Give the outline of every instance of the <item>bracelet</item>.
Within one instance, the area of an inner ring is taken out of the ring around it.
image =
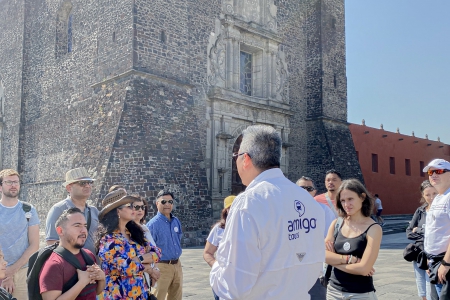
[[[352,260],[353,256],[351,254],[348,262],[348,264],[352,264]]]
[[[342,265],[343,256],[344,255],[341,255],[340,262]]]
[[[443,259],[442,258],[441,263],[443,266],[450,266],[450,263],[447,262]]]
[[[349,255],[347,255],[346,258],[346,264],[348,264],[349,260]]]

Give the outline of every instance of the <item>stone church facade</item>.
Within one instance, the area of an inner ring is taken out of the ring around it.
[[[1,168],[17,168],[23,177],[21,198],[36,205],[43,221],[49,208],[66,195],[61,185],[68,169],[84,165],[97,180],[91,200],[97,205],[112,184],[122,183],[130,192],[138,192],[152,202],[160,188],[170,188],[176,195],[176,214],[182,221],[185,234],[184,245],[200,244],[220,212],[223,199],[230,194],[237,194],[245,188],[241,183],[231,156],[239,147],[242,130],[253,123],[274,126],[283,138],[282,170],[288,178],[294,181],[302,175],[313,177],[322,190],[325,169],[336,168],[346,177],[362,178],[347,121],[347,106],[345,60],[344,0],[104,0],[0,0],[0,93],[1,103],[0,136]]]

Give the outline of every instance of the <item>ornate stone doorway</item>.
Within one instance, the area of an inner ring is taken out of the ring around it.
[[[231,181],[232,179],[231,186],[231,194],[233,195],[237,195],[243,191],[245,190],[246,186],[242,184],[242,182],[237,169],[236,162],[233,158],[232,161],[232,176]],[[241,142],[242,142],[242,135],[240,135],[236,140],[233,147],[233,153],[237,152],[239,150]]]

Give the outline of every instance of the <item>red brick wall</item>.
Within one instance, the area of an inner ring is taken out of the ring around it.
[[[423,161],[425,165],[434,158],[442,158],[450,161],[450,145],[439,142],[402,134],[390,132],[380,129],[373,128],[362,125],[352,124],[349,126],[367,189],[373,194],[377,193],[382,201],[383,207],[383,214],[403,214],[414,213],[415,209],[419,206],[420,194],[419,188],[422,181],[429,178],[425,173],[423,178],[420,173],[420,161]],[[372,154],[378,154],[378,172],[372,172]],[[405,163],[406,158],[410,160],[411,170],[411,176],[406,176]],[[390,157],[395,157],[395,174],[390,174]]]

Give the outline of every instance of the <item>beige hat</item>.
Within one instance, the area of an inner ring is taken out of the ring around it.
[[[101,220],[108,212],[125,204],[134,202],[138,200],[139,200],[132,196],[128,196],[124,190],[120,189],[107,194],[103,200],[102,201],[102,207],[103,207],[99,214],[99,220]]]
[[[87,171],[84,167],[79,167],[81,168],[77,168],[70,170],[66,173],[65,180],[66,180],[63,184],[64,188],[65,187],[70,184],[80,181],[86,180],[95,181],[95,179],[90,178],[90,177]]]

